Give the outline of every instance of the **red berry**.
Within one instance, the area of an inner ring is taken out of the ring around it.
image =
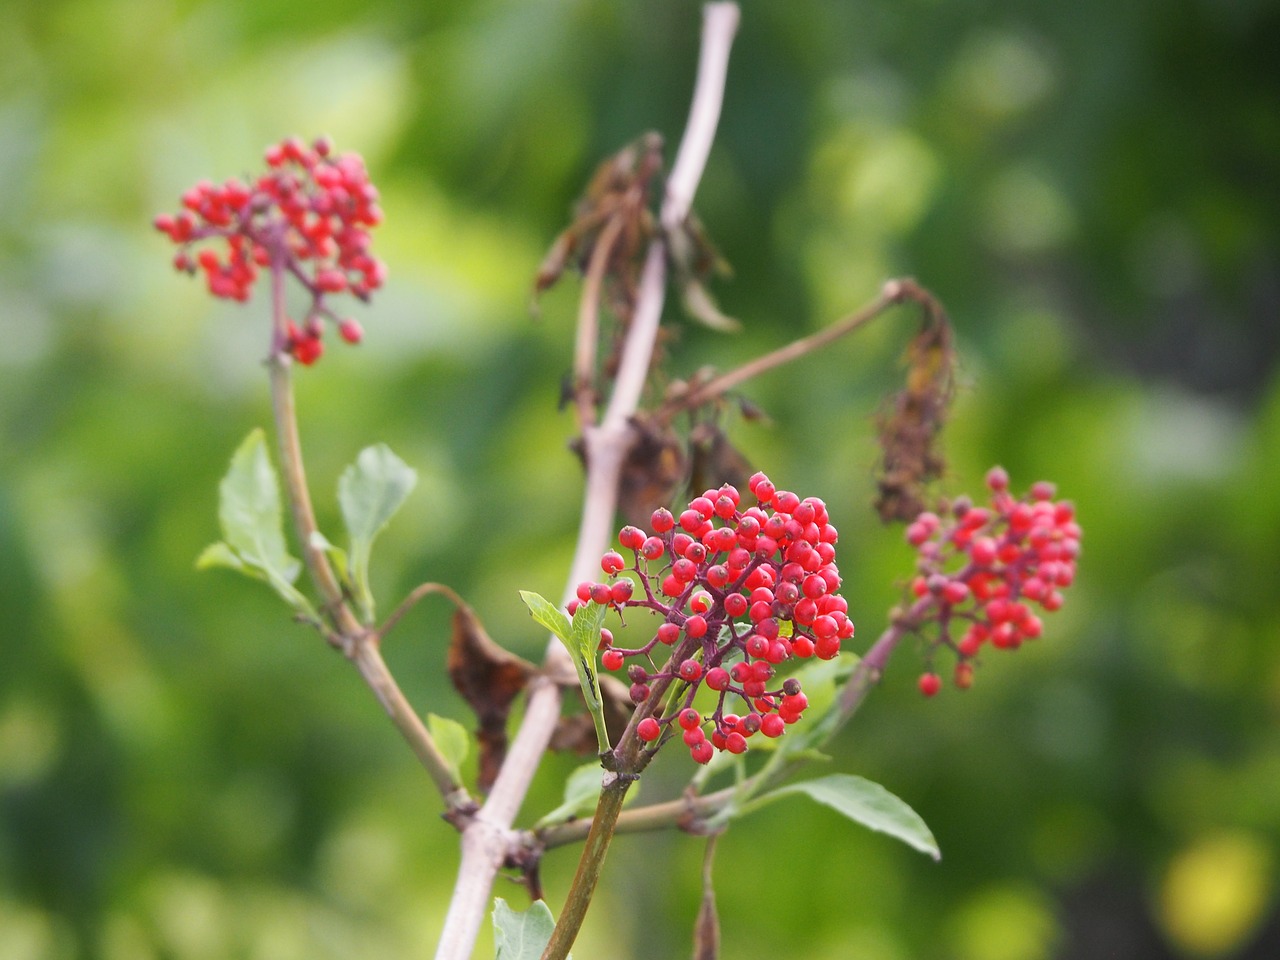
[[[936,695],[941,688],[941,680],[937,674],[930,672],[926,672],[919,677],[918,686],[921,693],[927,697],[932,697]]]
[[[760,732],[765,736],[769,738],[775,738],[781,736],[785,731],[785,723],[781,717],[775,713],[771,713],[762,717],[760,724]]]
[[[695,615],[690,617],[686,620],[684,625],[685,633],[690,637],[696,639],[703,637],[707,632],[708,627],[706,619],[700,615]]]
[[[292,355],[303,365],[309,366],[315,363],[323,353],[323,342],[317,337],[308,336],[304,335],[293,341],[291,345]]]
[[[678,716],[678,722],[681,727],[686,730],[692,730],[700,727],[702,720],[701,716],[696,709],[691,707],[682,710]]]
[[[646,742],[652,742],[658,739],[661,734],[661,727],[658,721],[652,717],[648,717],[640,721],[637,727],[636,732],[640,739]]]
[[[621,669],[624,661],[624,657],[622,653],[615,649],[609,649],[603,652],[601,659],[602,665],[606,670],[615,671]]]
[[[818,658],[822,660],[830,660],[835,658],[840,652],[840,637],[821,637],[816,641],[814,649]]]
[[[729,672],[721,667],[714,667],[706,672],[705,677],[705,683],[708,688],[717,691],[723,691],[727,689],[732,681]]]
[[[691,748],[691,755],[694,761],[700,764],[706,764],[712,759],[714,752],[712,745],[704,739]]]
[[[363,330],[360,324],[355,320],[351,318],[347,318],[340,322],[338,328],[339,334],[344,341],[353,345],[359,344],[363,338]]]

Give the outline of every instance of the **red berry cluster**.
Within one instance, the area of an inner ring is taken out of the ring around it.
[[[362,158],[353,152],[334,156],[331,141],[322,137],[309,146],[294,137],[266,150],[267,171],[250,184],[233,178],[220,185],[201,180],[182,196],[182,212],[156,216],[154,226],[182,248],[174,257],[175,268],[192,274],[202,269],[213,296],[246,302],[261,268],[290,273],[311,295],[307,318],[301,325],[285,321],[282,346],[304,364],[314,363],[323,352],[322,337],[326,318],[336,323],[341,337],[348,343],[359,343],[363,330],[354,318],[339,319],[327,306],[326,295],[350,292],[363,301],[386,281],[386,265],[369,254],[369,229],[383,221],[376,188],[370,182]],[[208,245],[192,257],[192,246],[210,239],[226,242],[224,252]]]
[[[954,674],[954,685],[963,689],[972,684],[973,660],[987,643],[997,649],[1013,649],[1042,634],[1043,624],[1035,609],[1050,612],[1061,608],[1064,589],[1074,581],[1082,533],[1070,501],[1055,501],[1055,488],[1047,482],[1036,483],[1021,500],[1011,496],[1008,474],[998,466],[987,473],[986,483],[992,494],[990,507],[975,506],[968,498],[959,498],[940,514],[926,511],[907,527],[906,538],[918,551],[918,572],[910,588],[917,599],[903,620],[917,630],[936,622],[940,633],[931,649],[947,645],[959,658]],[[924,696],[934,696],[941,688],[941,678],[931,670],[920,676],[919,687]]]
[[[841,580],[834,558],[837,532],[822,501],[779,490],[759,472],[748,483],[757,505],[742,507],[738,490],[730,485],[706,491],[677,516],[663,508],[652,513],[650,534],[632,525],[621,528],[618,542],[632,559],[610,550],[600,563],[610,582],[580,584],[577,593],[579,602],[651,610],[662,619],[649,642],[633,650],[617,646],[609,629],[601,632],[603,668],[620,671],[628,657],[644,657],[655,667],[654,650],[668,650],[665,664],[652,670],[635,661],[627,668],[632,701],[641,707],[637,735],[650,744],[679,731],[695,762],[708,763],[716,749],[741,754],[755,733],[774,739],[800,718],[809,703],[796,677],[775,682],[777,667],[794,658],[832,659],[855,630],[839,591]],[[718,696],[709,717],[692,705],[703,684]]]

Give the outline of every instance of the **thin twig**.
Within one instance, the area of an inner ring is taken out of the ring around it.
[[[444,595],[457,607],[463,606],[462,600],[454,590],[446,585],[433,582],[426,582],[413,589],[400,604],[371,635],[370,639],[378,644],[415,605],[428,595],[435,593]]]
[[[292,359],[278,346],[273,349],[268,361],[272,406],[283,479],[297,537],[310,576],[323,601],[324,611],[340,636],[350,638],[362,634],[363,628],[348,606],[343,590],[334,573],[323,548],[316,544],[317,527],[305,474],[291,378]],[[277,265],[273,265],[271,272],[275,341],[283,328],[285,312],[284,271]]]
[[[876,298],[854,313],[809,336],[801,338],[748,362],[709,381],[670,398],[658,412],[656,419],[661,423],[668,423],[682,411],[696,409],[718,398],[737,386],[764,373],[810,354],[860,328],[879,316],[900,300],[900,280],[887,283]]]

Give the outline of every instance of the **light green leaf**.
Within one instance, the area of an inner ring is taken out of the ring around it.
[[[576,768],[566,780],[563,803],[541,818],[536,825],[540,828],[556,823],[564,822],[587,813],[594,808],[602,786],[603,769],[597,761]]]
[[[826,742],[839,722],[838,694],[860,660],[856,655],[844,653],[829,661],[811,660],[793,675],[800,681],[809,703],[803,722],[787,727],[784,736],[772,741],[767,740],[759,746],[777,749],[783,758],[795,759],[808,755]]]
[[[352,588],[348,556],[346,551],[330,542],[319,530],[312,532],[311,541],[311,546],[324,551],[328,556],[340,581],[348,587]]]
[[[368,565],[373,542],[405,500],[416,484],[418,475],[383,443],[364,448],[340,477],[338,487],[339,504],[350,538],[350,574],[353,588],[367,620],[373,618],[373,601],[368,585]]]
[[[254,429],[233,455],[230,467],[220,484],[219,515],[224,541],[209,545],[197,560],[197,568],[226,567],[266,582],[296,610],[314,616],[314,610],[305,597],[292,585],[301,570],[301,563],[288,554],[283,531],[283,516],[277,474],[267,454],[263,430]]]
[[[228,544],[222,541],[218,541],[205,548],[198,557],[195,565],[197,570],[204,570],[219,567],[231,569],[259,579],[264,579],[260,571],[249,568]]]
[[[596,668],[596,652],[600,639],[601,628],[608,608],[602,605],[593,603],[582,603],[575,611],[572,622],[572,645],[569,650],[574,659],[586,705],[592,717],[598,741],[599,752],[603,753],[611,749],[604,714],[604,705]]]
[[[875,782],[850,774],[835,774],[782,787],[758,799],[751,809],[793,793],[802,793],[872,830],[890,835],[937,860],[941,857],[936,840],[920,816],[903,801]]]
[[[525,912],[513,911],[502,898],[495,898],[493,914],[496,953],[495,960],[539,960],[551,937],[555,924],[551,912],[543,900],[534,901]]]
[[[226,544],[246,563],[277,574],[290,583],[297,579],[301,563],[288,555],[283,530],[283,515],[277,475],[267,453],[264,432],[259,428],[252,431],[233,455],[230,468],[220,484],[219,518]]]
[[[520,595],[536,621],[548,629],[564,643],[573,660],[588,709],[592,717],[598,740],[599,751],[603,753],[610,748],[604,716],[603,700],[596,670],[596,649],[599,643],[601,629],[608,607],[593,603],[579,603],[571,622],[565,614],[540,595],[530,591],[520,591]]]
[[[470,750],[470,737],[466,729],[459,722],[429,712],[426,717],[426,725],[440,752],[446,761],[455,781],[461,781],[460,767]]]
[[[592,812],[595,808],[601,791],[604,771],[599,762],[592,762],[576,768],[566,780],[563,803],[541,818],[536,825],[539,828],[568,821]],[[639,782],[624,795],[623,806],[627,807],[639,796]]]
[[[560,639],[571,651],[571,622],[566,614],[539,594],[531,591],[520,591],[521,600],[525,603],[534,619]]]

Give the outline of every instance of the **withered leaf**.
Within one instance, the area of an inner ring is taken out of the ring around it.
[[[691,213],[687,220],[667,236],[669,256],[678,286],[681,290],[683,307],[690,317],[711,329],[723,332],[738,332],[741,328],[739,321],[723,313],[704,284],[712,275],[727,276],[733,271],[711,242],[697,216]]]
[[[656,424],[648,418],[638,417],[632,421],[638,435],[626,458],[620,475],[618,495],[619,509],[629,524],[647,527],[653,510],[667,505],[686,479],[687,461],[683,444],[673,430]]]
[[[494,782],[507,750],[506,725],[511,706],[537,669],[534,665],[505,650],[490,638],[470,607],[458,600],[452,624],[452,636],[447,659],[448,673],[455,688],[476,714],[479,749],[478,789],[486,794]]]
[[[598,751],[597,739],[591,717],[585,713],[576,713],[561,717],[550,741],[550,749],[570,752],[584,756],[593,755]],[[627,685],[617,678],[609,675],[602,674],[598,676],[604,707],[604,716],[611,743],[618,744],[634,710]],[[582,692],[575,675],[570,675],[564,686],[573,686],[582,701]]]
[[[691,471],[690,488],[694,494],[728,483],[744,490],[753,470],[745,456],[732,445],[725,434],[716,424],[703,423],[695,427],[690,436]]]
[[[756,422],[763,421],[768,422],[769,418],[762,408],[753,402],[743,397],[738,397],[737,401],[739,408],[744,420],[748,422]]]
[[[945,470],[945,461],[936,448],[936,442],[947,415],[954,390],[954,369],[956,360],[950,324],[937,302],[930,298],[924,302],[925,318],[921,329],[908,346],[905,357],[907,375],[905,388],[889,399],[879,418],[879,440],[882,451],[882,464],[877,483],[879,491],[876,507],[884,523],[913,520],[925,507],[923,488]]]
[[[648,133],[603,161],[597,168],[583,196],[576,206],[572,222],[554,241],[539,268],[534,285],[534,297],[553,286],[570,265],[584,271],[609,223],[617,223],[607,234],[610,244],[605,271],[607,297],[611,307],[624,322],[628,320],[643,252],[654,232],[654,220],[648,206],[663,165],[661,135]]]

